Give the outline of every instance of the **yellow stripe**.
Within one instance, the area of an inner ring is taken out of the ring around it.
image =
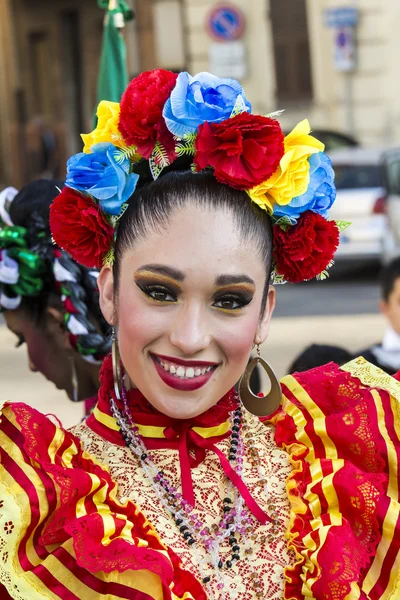
[[[113,417],[106,414],[99,410],[97,404],[92,413],[94,415],[97,421],[98,421],[110,429],[114,430],[115,431],[119,431],[120,429],[116,422],[116,421]]]
[[[193,430],[203,438],[208,438],[223,435],[229,431],[230,427],[229,421],[225,421],[225,422],[217,426],[207,428],[199,427],[194,427]],[[157,439],[165,439],[164,431],[165,427],[157,426],[143,425],[137,424],[139,432],[143,437],[149,437]],[[96,406],[93,412],[93,414],[98,422],[115,431],[119,431],[119,427],[113,417],[103,412]]]
[[[326,422],[325,415],[304,389],[297,381],[294,377],[289,375],[282,380],[292,393],[303,405],[311,416],[313,423],[315,432],[320,438],[324,445],[327,458],[334,459],[338,459],[336,447],[327,433],[325,423]]]
[[[398,503],[392,500],[388,510],[383,524],[382,537],[381,541],[378,546],[376,555],[363,583],[362,590],[368,595],[379,579],[382,564],[387,553],[394,535],[395,528],[399,513],[399,507]]]
[[[72,466],[72,458],[78,454],[78,449],[75,444],[76,443],[71,443],[71,445],[64,451],[62,455],[62,459],[63,465],[69,468]]]
[[[388,494],[391,499],[390,507],[385,517],[382,534],[382,538],[378,546],[375,558],[365,578],[362,589],[368,595],[379,579],[383,563],[394,537],[396,523],[399,515],[400,506],[398,502],[397,457],[396,451],[393,443],[388,433],[385,422],[385,413],[379,393],[375,390],[370,390],[375,402],[380,432],[385,441],[388,455],[389,469],[389,477]],[[383,599],[386,595],[386,591],[383,597]]]
[[[229,420],[219,425],[209,428],[197,427],[193,427],[193,431],[199,435],[204,438],[209,438],[217,436],[223,435],[229,431],[230,426]],[[165,427],[144,425],[136,424],[138,428],[140,434],[144,437],[163,439],[165,439],[164,433]]]
[[[93,493],[95,489],[99,486],[100,482],[99,478],[93,473],[88,473],[92,483],[90,491],[86,495],[82,497],[77,501],[75,515],[76,513],[76,519],[86,515],[87,513],[85,506],[85,501],[88,496]]]
[[[53,439],[50,444],[48,448],[48,452],[51,462],[54,463],[56,453],[57,453],[63,442],[65,437],[63,430],[56,426],[55,429],[55,433]]]
[[[336,492],[333,485],[333,478],[338,471],[344,467],[344,459],[337,459],[330,464],[332,464],[333,472],[327,476],[323,476],[322,471],[320,476],[322,479],[322,488],[323,492],[328,504],[327,511],[329,515],[330,523],[322,527],[320,518],[315,519],[310,522],[313,531],[318,531],[319,542],[310,557],[310,562],[318,567],[316,577],[307,579],[307,586],[311,589],[320,576],[320,566],[318,562],[318,555],[326,541],[326,539],[331,527],[342,525],[342,516],[339,510],[339,504]],[[307,535],[304,539],[305,546],[309,549],[314,549],[314,542]],[[321,480],[318,479],[312,482],[314,484]],[[313,571],[313,568],[309,570]]]
[[[147,594],[155,600],[163,600],[163,594],[160,577],[147,570],[143,569],[139,570],[134,570],[130,569],[121,574],[116,571],[107,574],[103,572],[99,572],[93,575],[100,581],[113,582],[132,587],[132,591],[137,590]],[[79,598],[92,598],[98,594],[86,585],[79,579],[55,557],[51,554],[46,561],[46,567],[50,569],[52,575],[64,585]],[[66,551],[75,559],[75,555],[72,545],[72,540],[69,539],[63,546]],[[120,600],[119,596],[108,593],[107,600]]]

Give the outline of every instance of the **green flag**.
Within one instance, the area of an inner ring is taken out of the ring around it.
[[[99,7],[107,10],[105,18],[101,57],[97,91],[97,103],[103,100],[119,102],[122,94],[127,86],[128,82],[128,77],[125,42],[121,30],[124,21],[133,19],[133,12],[128,6],[124,0],[98,0]]]

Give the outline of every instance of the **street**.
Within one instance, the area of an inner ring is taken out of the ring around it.
[[[322,282],[311,282],[296,286],[289,285],[277,286],[277,306],[272,322],[269,338],[262,348],[262,355],[271,365],[279,377],[284,376],[290,363],[301,350],[311,343],[321,343],[343,346],[354,353],[381,339],[385,324],[384,319],[378,312],[377,306],[379,295],[378,287],[376,282],[377,269],[358,269],[354,272]],[[9,400],[29,403],[44,412],[56,414],[67,427],[77,422],[82,417],[82,406],[74,404],[67,399],[64,393],[58,390],[38,373],[32,373],[28,370],[25,346],[15,350],[15,338],[2,324],[0,328],[0,364],[1,400]]]
[[[341,264],[332,266],[330,277],[323,281],[312,281],[294,285],[286,284],[276,286],[277,292],[277,302],[274,317],[300,316],[341,315],[373,314],[378,312],[379,292],[379,287],[377,282],[379,274],[379,267],[375,265],[363,264],[350,265],[346,268]]]

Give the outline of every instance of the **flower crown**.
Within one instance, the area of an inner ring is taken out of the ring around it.
[[[221,79],[209,73],[200,73],[192,77],[184,71],[178,75],[161,69],[143,73],[131,81],[121,99],[121,103],[101,101],[97,112],[98,122],[95,130],[83,136],[84,151],[71,157],[67,164],[66,185],[51,207],[50,222],[54,240],[78,262],[89,267],[99,267],[112,261],[118,223],[137,185],[145,165],[155,180],[168,166],[185,162],[195,173],[210,168],[219,182],[247,192],[251,200],[270,214],[274,230],[273,242],[274,282],[297,282],[325,276],[339,243],[339,232],[346,224],[327,220],[328,211],[335,200],[334,174],[330,160],[324,152],[324,145],[311,135],[308,120],[301,121],[288,135],[284,135],[274,113],[266,116],[251,114],[251,106],[240,84],[232,79]]]

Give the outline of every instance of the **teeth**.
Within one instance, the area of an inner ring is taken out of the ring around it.
[[[176,374],[178,377],[182,377],[182,379],[185,375],[185,369],[181,366],[179,366],[176,372]]]
[[[171,364],[164,363],[163,361],[160,361],[160,364],[164,370],[182,379],[188,379],[201,376],[211,371],[214,368],[212,367],[197,368],[189,367],[185,369],[182,365],[177,367]]]

